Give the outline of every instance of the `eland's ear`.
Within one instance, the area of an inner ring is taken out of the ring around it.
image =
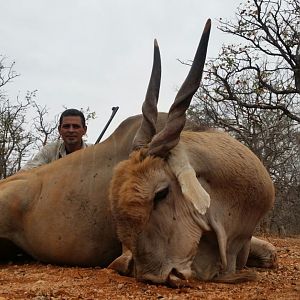
[[[168,160],[168,163],[171,169],[174,173],[180,185],[182,193],[187,200],[191,202],[199,213],[203,215],[205,214],[210,205],[210,196],[205,190],[197,179],[195,171],[190,164],[188,157],[183,147],[180,142],[177,146],[171,150],[171,154]]]
[[[132,253],[131,251],[127,249],[128,250],[123,250],[123,253],[112,262],[107,268],[110,269],[117,271],[119,274],[124,275],[130,276],[132,275],[133,267],[133,262]]]

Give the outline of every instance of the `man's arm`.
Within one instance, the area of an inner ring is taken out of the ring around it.
[[[57,147],[57,145],[55,144],[49,144],[45,146],[40,150],[40,151],[21,168],[21,172],[22,171],[34,168],[47,164],[56,159]]]

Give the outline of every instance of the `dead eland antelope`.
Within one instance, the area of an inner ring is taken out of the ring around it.
[[[204,279],[224,278],[226,274],[232,274],[246,264],[249,252],[253,265],[269,267],[274,265],[275,249],[271,244],[252,237],[255,226],[266,212],[272,207],[274,199],[274,189],[268,173],[254,154],[241,144],[226,134],[210,130],[202,132],[182,131],[185,124],[185,112],[193,95],[199,86],[204,63],[211,21],[208,21],[198,50],[189,74],[168,114],[158,113],[156,108],[160,81],[160,60],[158,46],[155,45],[153,69],[143,108],[143,116],[134,116],[123,121],[111,136],[100,144],[78,151],[52,163],[14,175],[0,182],[0,259],[11,242],[36,259],[43,262],[68,265],[110,267],[129,274],[132,270],[137,278],[160,283],[189,277],[192,272],[198,277]],[[111,202],[109,198],[109,184],[111,179]]]

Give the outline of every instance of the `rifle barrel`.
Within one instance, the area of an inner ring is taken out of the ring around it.
[[[102,131],[99,136],[95,143],[95,144],[99,143],[101,139],[106,131],[112,120],[117,112],[119,108],[117,105],[116,107],[112,107],[112,113],[107,123]]]

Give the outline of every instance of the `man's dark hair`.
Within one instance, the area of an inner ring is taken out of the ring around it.
[[[63,117],[70,116],[79,116],[81,118],[81,122],[84,128],[85,126],[86,128],[86,121],[83,113],[80,111],[76,109],[68,109],[64,111],[61,115],[59,121],[59,128],[62,125]]]

